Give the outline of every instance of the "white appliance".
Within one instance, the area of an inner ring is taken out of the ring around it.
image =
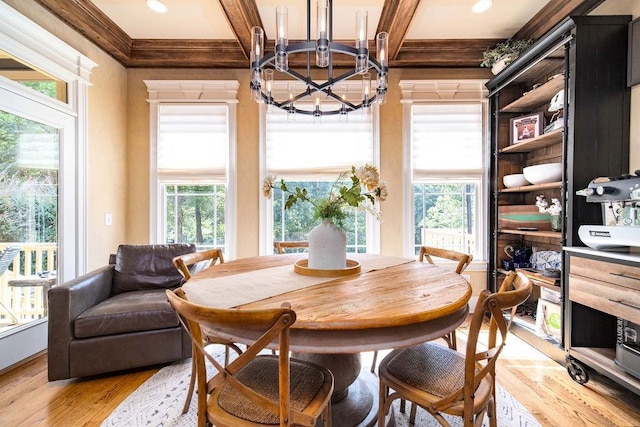
[[[602,204],[602,225],[581,225],[578,230],[579,237],[585,245],[597,250],[613,250],[631,247],[640,247],[640,170],[636,170],[634,175],[624,174],[618,177],[601,177],[593,179],[587,188],[577,191],[576,194],[586,196],[587,202],[596,202]]]

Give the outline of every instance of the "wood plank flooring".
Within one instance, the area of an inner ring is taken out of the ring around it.
[[[565,368],[542,354],[512,334],[500,359],[497,374],[498,382],[521,402],[538,420],[543,426],[622,426],[627,427],[640,426],[640,397],[592,371],[590,381],[584,385],[577,384],[568,375]],[[158,367],[137,370],[116,375],[107,375],[85,379],[77,379],[47,382],[47,358],[45,353],[17,368],[0,375],[0,426],[63,426],[67,427],[97,426],[134,390],[157,371]],[[458,331],[459,348],[465,337],[463,328]],[[368,367],[367,362],[363,360],[363,365]]]

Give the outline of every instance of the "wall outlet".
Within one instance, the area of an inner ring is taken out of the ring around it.
[[[113,218],[112,213],[105,213],[104,221],[106,226],[111,226],[113,223]]]

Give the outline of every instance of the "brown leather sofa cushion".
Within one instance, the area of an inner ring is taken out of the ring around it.
[[[175,287],[181,285],[182,277],[172,263],[172,259],[177,256],[192,252],[196,249],[194,244],[174,244],[170,245],[119,245],[116,255],[115,272],[112,289],[113,295],[125,292],[149,289],[163,289]]]
[[[77,317],[74,323],[74,337],[79,338],[86,338],[135,332],[149,331],[180,326],[177,315],[168,302],[163,289],[121,293],[112,297],[87,310]]]

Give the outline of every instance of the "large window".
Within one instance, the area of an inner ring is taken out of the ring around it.
[[[466,84],[435,82],[421,86],[414,82],[412,102],[405,105],[405,128],[408,136],[405,160],[407,164],[407,187],[411,189],[408,195],[412,203],[408,220],[407,232],[410,237],[410,254],[417,255],[420,246],[433,246],[472,254],[475,260],[484,259],[484,243],[480,238],[483,234],[483,182],[485,174],[484,125],[486,121],[486,102],[479,81]]]
[[[152,129],[151,135],[152,143],[152,240],[164,243],[195,243],[198,249],[221,248],[229,258],[233,258],[235,230],[227,219],[234,216],[235,198],[235,180],[233,174],[235,159],[235,95],[238,82],[220,81],[146,81],[150,93]],[[202,90],[201,99],[215,99],[221,96],[228,98],[230,92],[234,98],[208,102],[199,100],[194,101],[188,92],[181,93],[183,86],[192,90],[196,86]]]
[[[359,111],[351,113],[345,122],[338,115],[322,117],[320,123],[314,122],[312,117],[298,114],[293,121],[287,113],[278,109],[265,114],[265,174],[274,175],[279,179],[285,179],[290,190],[297,186],[306,189],[313,198],[321,198],[328,193],[340,173],[351,169],[352,165],[377,164],[377,111],[366,113]],[[266,230],[264,244],[264,252],[271,253],[273,241],[294,240],[306,240],[308,234],[318,223],[313,218],[313,206],[307,203],[299,203],[290,209],[285,209],[286,194],[279,190],[275,190],[272,198],[266,204]],[[345,223],[345,229],[347,236],[347,251],[352,252],[374,252],[379,250],[377,222],[366,213],[352,211]]]
[[[162,241],[166,243],[195,243],[199,249],[216,247],[225,249],[225,207],[229,146],[227,105],[203,104],[161,104],[158,108],[158,154],[157,173],[163,208],[159,210],[162,227]]]

